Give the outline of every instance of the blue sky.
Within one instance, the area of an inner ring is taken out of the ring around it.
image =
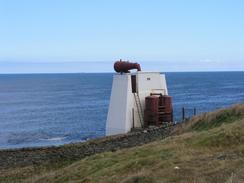
[[[244,0],[206,0],[202,1],[188,0],[116,0],[41,0],[37,1],[29,0],[0,0],[0,73],[24,73],[47,72],[112,72],[112,62],[120,58],[139,62],[144,70],[175,71],[199,71],[244,70]]]

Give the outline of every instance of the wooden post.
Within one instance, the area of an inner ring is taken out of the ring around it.
[[[185,119],[185,108],[183,106],[182,111],[182,121],[186,120]]]
[[[133,124],[133,128],[135,128],[134,121],[134,108],[132,108],[132,116]]]

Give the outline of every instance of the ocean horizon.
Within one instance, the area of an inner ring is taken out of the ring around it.
[[[29,73],[7,74],[0,74],[0,149],[13,148],[30,147],[51,146],[84,141],[95,138],[102,137],[105,135],[105,125],[111,90],[113,73]],[[173,97],[174,117],[174,121],[181,121],[181,111],[182,107],[187,108],[187,117],[193,116],[193,108],[196,108],[198,114],[229,106],[238,103],[244,102],[244,71],[222,71],[198,72],[194,72],[165,72],[169,91],[169,95]]]

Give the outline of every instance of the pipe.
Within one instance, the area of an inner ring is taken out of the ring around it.
[[[119,73],[127,73],[131,72],[128,70],[137,69],[137,71],[141,71],[141,69],[140,64],[136,63],[132,63],[128,61],[124,61],[120,60],[121,61],[116,61],[114,64],[114,70]]]

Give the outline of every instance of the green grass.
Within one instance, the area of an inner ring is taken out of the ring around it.
[[[207,113],[200,115],[194,117],[184,123],[180,125],[175,129],[174,134],[179,134],[184,132],[195,131],[204,131],[221,126],[222,124],[235,122],[239,120],[244,118],[244,104],[238,104],[226,109],[222,109],[212,112]]]
[[[234,116],[233,111],[225,110],[219,115],[217,115],[215,119],[210,122],[203,119],[199,121],[199,122],[192,126],[192,130],[203,131],[201,130],[206,130],[221,126],[224,123],[231,123],[235,121],[244,117],[244,115],[242,114],[235,115]]]
[[[184,124],[176,127],[172,136],[162,140],[157,141],[141,146],[120,150],[116,152],[109,152],[95,155],[73,162],[58,162],[55,164],[47,164],[24,167],[12,168],[0,171],[0,182],[43,182],[47,183],[70,182],[102,182],[107,183],[111,182],[133,183],[140,182],[145,183],[156,182],[184,182],[182,183],[195,182],[205,183],[214,182],[239,182],[244,181],[244,120],[243,116],[244,110],[244,105],[237,105],[227,109],[218,111],[198,116]]]

